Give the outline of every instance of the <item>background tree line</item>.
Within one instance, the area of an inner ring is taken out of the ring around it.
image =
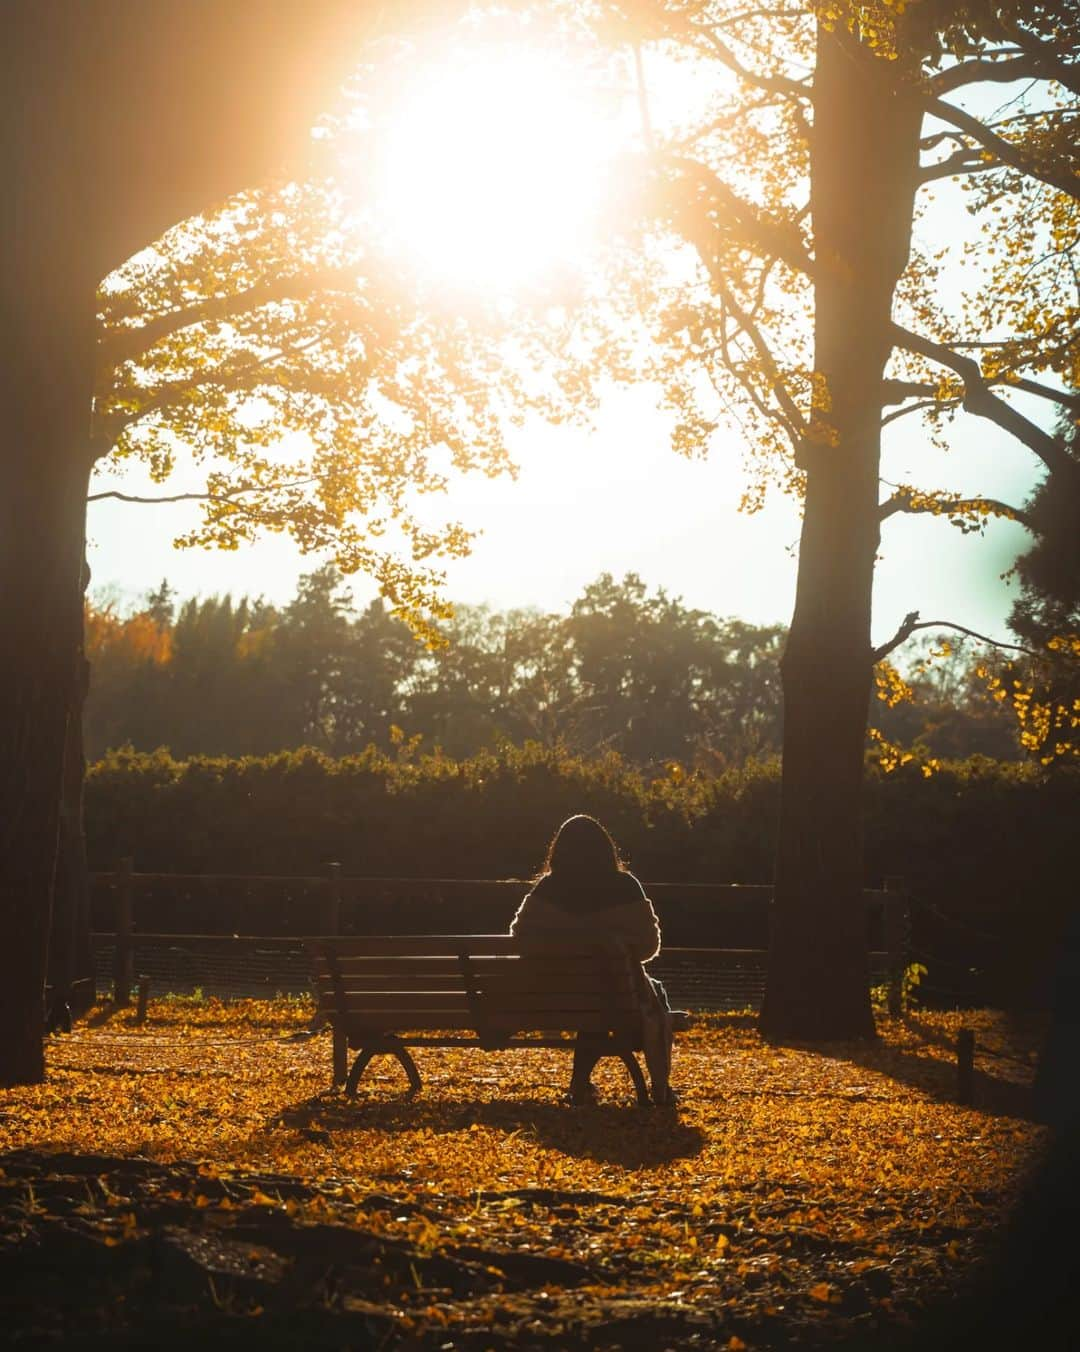
[[[587,586],[565,614],[460,605],[443,627],[446,646],[433,650],[419,643],[379,599],[357,613],[337,571],[329,565],[301,578],[294,598],[283,606],[225,595],[179,601],[165,581],[131,614],[101,602],[88,609],[87,650],[94,674],[86,712],[87,751],[92,760],[126,743],[140,751],[165,746],[175,755],[258,755],[310,745],[334,757],[358,753],[370,744],[385,752],[405,736],[460,758],[500,744],[532,741],[588,755],[614,751],[637,766],[655,768],[669,761],[713,771],[777,753],[783,728],[778,665],[786,629],[698,611],[631,574],[618,581],[606,573]],[[916,747],[927,756],[954,758],[977,754],[1012,760],[1020,756],[1015,719],[1004,703],[987,696],[984,653],[925,642],[924,659],[907,677],[915,699],[877,705],[872,721],[891,742]]]

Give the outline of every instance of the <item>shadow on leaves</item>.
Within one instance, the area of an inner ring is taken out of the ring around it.
[[[630,1169],[656,1167],[676,1159],[696,1156],[704,1147],[705,1135],[699,1128],[680,1122],[674,1110],[607,1104],[584,1107],[570,1107],[535,1098],[474,1102],[449,1100],[349,1098],[330,1092],[287,1106],[270,1124],[300,1131],[311,1139],[331,1138],[335,1132],[374,1130],[389,1134],[423,1131],[449,1135],[468,1131],[473,1125],[533,1138],[536,1142],[572,1157],[621,1165]]]

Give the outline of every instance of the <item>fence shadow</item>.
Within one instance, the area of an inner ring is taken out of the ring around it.
[[[474,1124],[504,1132],[508,1136],[523,1135],[569,1156],[634,1169],[655,1167],[700,1153],[707,1139],[700,1129],[680,1121],[675,1110],[636,1107],[632,1103],[573,1108],[534,1098],[487,1101],[366,1098],[348,1099],[337,1093],[324,1093],[289,1105],[267,1125],[271,1128],[282,1126],[298,1130],[316,1140],[355,1130],[375,1130],[391,1135],[424,1129],[447,1135],[466,1131]]]
[[[809,1051],[824,1052],[927,1094],[938,1102],[957,1104],[959,1100],[959,1082],[956,1062],[952,1055],[948,1060],[920,1055],[916,1052],[878,1044],[842,1043],[817,1045],[793,1042],[788,1045]],[[994,1116],[1038,1122],[1032,1082],[1034,1067],[1008,1056],[1000,1056],[1001,1072],[996,1073],[986,1065],[991,1055],[984,1049],[976,1054],[984,1063],[975,1066],[971,1078],[971,1101],[965,1105]],[[953,1053],[953,1042],[940,1031],[922,1026],[915,1015],[904,1019],[907,1027],[924,1045]],[[1023,1070],[1025,1080],[1010,1078],[1004,1071],[1009,1066]]]

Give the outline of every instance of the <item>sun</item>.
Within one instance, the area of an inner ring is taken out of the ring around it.
[[[416,65],[390,99],[374,130],[373,209],[386,238],[420,271],[446,284],[489,288],[497,292],[536,282],[552,270],[580,265],[595,243],[612,151],[612,131],[596,96],[590,96],[583,73],[561,54],[518,44],[500,43],[443,53],[439,61]]]

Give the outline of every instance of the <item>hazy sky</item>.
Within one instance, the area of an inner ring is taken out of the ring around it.
[[[563,610],[599,572],[638,572],[650,586],[663,586],[693,606],[762,623],[789,620],[793,602],[799,523],[796,505],[776,494],[767,509],[751,517],[737,511],[743,477],[737,439],[725,434],[705,460],[686,461],[669,450],[665,420],[655,409],[655,392],[645,389],[617,392],[606,402],[594,432],[538,426],[521,433],[513,444],[522,469],[518,481],[460,478],[446,498],[429,499],[431,513],[443,512],[483,531],[470,558],[448,564],[448,595],[462,601]],[[197,514],[192,504],[147,507],[101,502],[89,509],[90,558],[94,589],[114,589],[129,601],[167,576],[182,595],[231,591],[281,600],[291,597],[298,574],[317,565],[280,538],[232,552],[172,549],[171,541]],[[1014,590],[1000,580],[1026,536],[1013,522],[992,523],[984,536],[964,535],[942,519],[898,516],[885,523],[875,595],[875,638],[886,638],[909,609],[1002,636]],[[918,429],[900,423],[887,447],[884,477],[1020,500],[1033,480],[1032,457],[988,424],[970,418],[947,457],[924,450]],[[363,602],[374,592],[361,578],[354,593]]]

